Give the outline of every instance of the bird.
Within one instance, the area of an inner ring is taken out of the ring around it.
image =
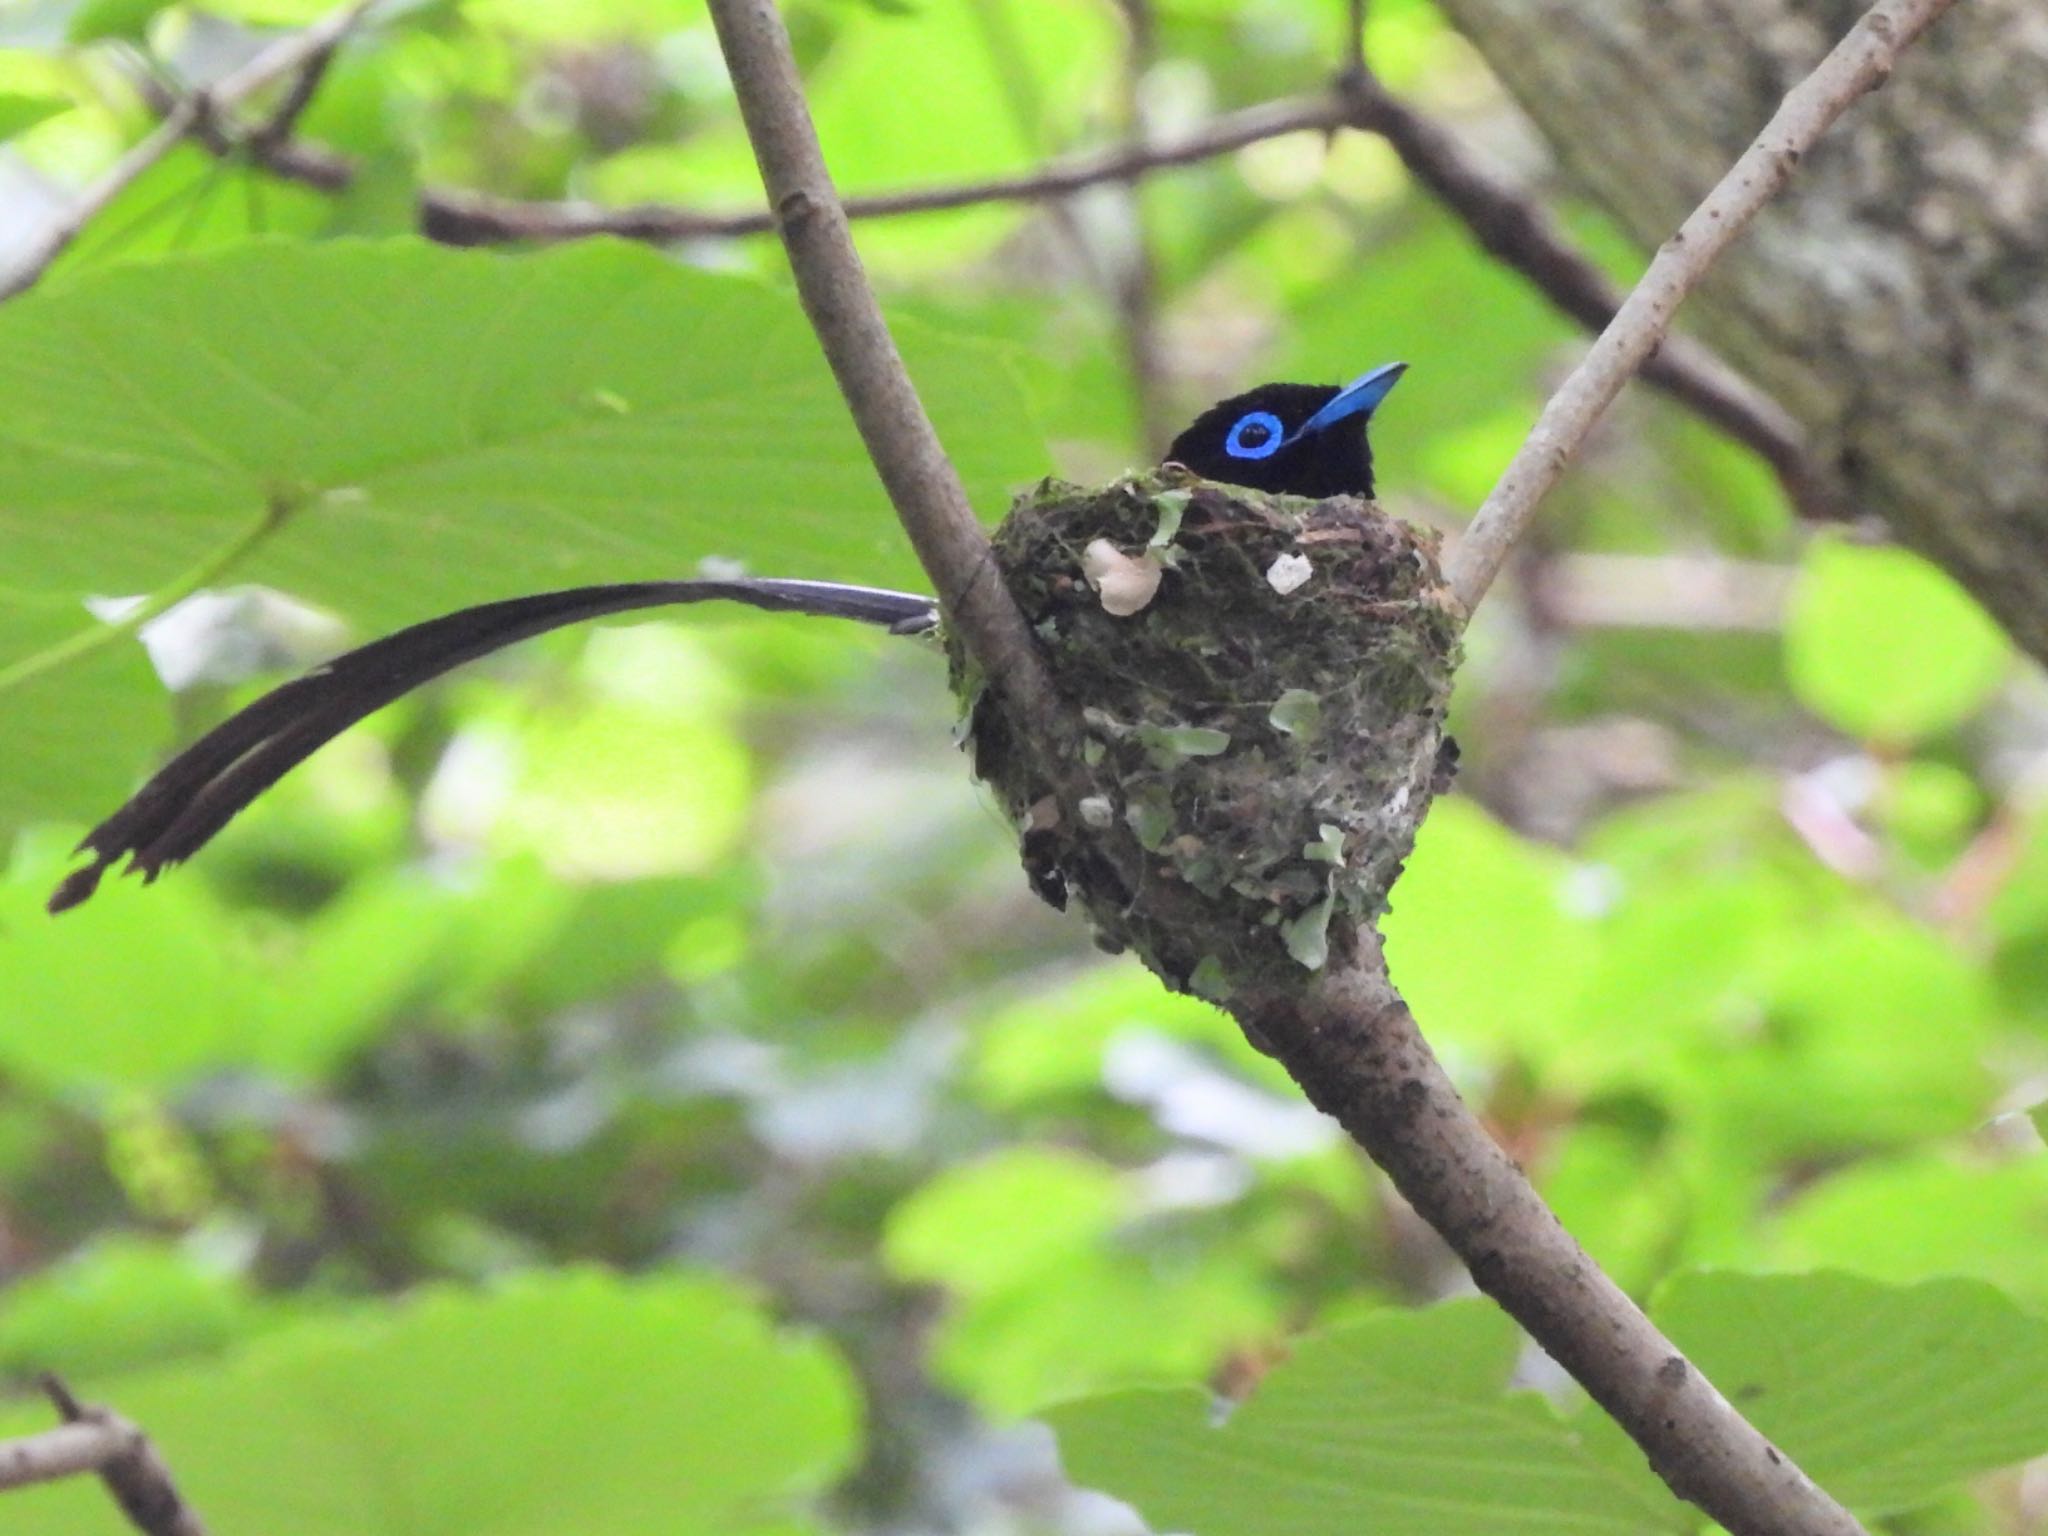
[[[940,620],[937,600],[917,594],[823,581],[740,577],[611,583],[491,602],[416,624],[332,659],[266,693],[183,749],[76,846],[91,862],[69,873],[48,899],[48,911],[59,914],[89,899],[110,867],[122,860],[147,883],[194,854],[266,789],[348,727],[456,666],[559,627],[638,610],[724,599],[765,610],[853,620],[905,635],[930,632]],[[1268,383],[1209,407],[1172,441],[1165,459],[1219,484],[1305,497],[1372,496],[1374,485],[1366,424],[1407,367],[1398,361],[1373,369],[1345,386]]]
[[[1366,423],[1406,370],[1405,362],[1379,366],[1343,387],[1270,382],[1204,410],[1172,443],[1165,458],[1211,480],[1267,492],[1319,498],[1348,494],[1370,498],[1375,490]]]

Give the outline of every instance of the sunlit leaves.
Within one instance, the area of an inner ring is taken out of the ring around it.
[[[1134,1380],[1174,1380],[1204,1370],[1231,1346],[1255,1344],[1279,1321],[1254,1255],[1232,1245],[1213,1246],[1193,1231],[1176,1232],[1173,1211],[1147,1201],[1136,1179],[1089,1160],[1052,1151],[1019,1150],[955,1168],[925,1185],[893,1215],[885,1250],[899,1274],[946,1284],[953,1307],[938,1341],[937,1363],[945,1375],[997,1411],[1017,1414],[1073,1392]]]
[[[585,1536],[638,1536],[647,1531],[765,1533],[807,1528],[803,1505],[849,1462],[858,1413],[848,1369],[818,1341],[778,1334],[753,1301],[715,1281],[623,1283],[588,1272],[519,1281],[487,1295],[446,1292],[418,1297],[381,1316],[346,1315],[272,1336],[229,1361],[121,1383],[122,1409],[146,1421],[187,1496],[225,1529],[292,1531],[297,1536],[518,1536],[570,1528]],[[106,1529],[105,1494],[89,1480],[8,1498],[8,1530],[21,1536],[80,1536]]]
[[[72,104],[68,97],[35,95],[17,91],[0,89],[0,143],[13,138],[40,123],[69,109]]]
[[[1900,1282],[1960,1274],[1995,1283],[2030,1306],[2048,1313],[2048,1180],[2048,1155],[2035,1149],[1998,1162],[1940,1151],[1865,1161],[1825,1176],[1784,1205],[1768,1222],[1766,1254],[1774,1263],[1796,1268],[1832,1264],[1878,1280]]]
[[[145,589],[221,540],[271,499],[292,513],[250,572],[373,621],[535,586],[686,570],[713,554],[822,577],[911,579],[912,567],[794,299],[745,282],[686,270],[642,249],[596,242],[524,259],[396,243],[245,247],[214,257],[122,268],[28,297],[0,312],[0,388],[20,403],[6,424],[0,505],[19,586]],[[995,357],[912,331],[906,349],[979,502],[991,508],[1038,464],[1032,437]]]
[[[75,598],[0,588],[0,737],[7,745],[0,763],[0,838],[28,820],[58,817],[95,820],[129,791],[151,748],[162,739],[168,722],[167,701],[140,643],[131,637],[104,634],[105,625]],[[87,634],[97,637],[91,645],[79,645]]]
[[[1785,640],[1787,669],[1794,690],[1807,705],[1838,728],[1857,736],[1889,742],[1908,742],[1952,727],[1977,709],[2011,667],[2011,647],[1993,621],[1951,579],[1923,559],[1903,549],[1859,547],[1833,538],[1814,542],[1789,616]]]

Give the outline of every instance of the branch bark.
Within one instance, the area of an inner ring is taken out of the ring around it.
[[[1361,927],[1356,959],[1323,974],[1301,995],[1245,1000],[1236,1011],[1259,1032],[1314,1104],[1342,1124],[1466,1264],[1476,1284],[1503,1307],[1626,1429],[1673,1492],[1703,1509],[1735,1536],[1860,1536],[1861,1526],[1746,1420],[1592,1261],[1462,1101],[1388,977],[1376,933]]]
[[[100,1477],[135,1529],[145,1536],[207,1536],[204,1523],[179,1492],[166,1465],[139,1427],[104,1408],[81,1404],[59,1378],[46,1376],[41,1385],[65,1422],[58,1429],[0,1444],[0,1491],[90,1473]]]
[[[1970,0],[1927,37],[1891,86],[1828,136],[1746,239],[1739,259],[1722,262],[1689,305],[1701,333],[1795,416],[1817,458],[1863,512],[1949,571],[2039,660],[2048,662],[2048,347],[2048,139],[2039,126],[2048,91],[2048,15],[2038,0]],[[1482,53],[1549,143],[1567,181],[1592,197],[1647,250],[1677,226],[1780,101],[1863,9],[1858,0],[1444,0],[1441,8]]]
[[[1887,78],[1900,52],[1955,2],[1951,0],[1878,0],[1815,70],[1789,92],[1763,131],[1661,249],[1599,339],[1546,405],[1535,427],[1471,522],[1448,562],[1447,574],[1455,597],[1468,613],[1482,598],[1545,494],[1556,484],[1606,408],[1663,341],[1678,306],[1720,255],[1790,180],[1801,159],[1848,106]]]
[[[281,39],[209,87],[190,92],[173,103],[155,129],[127,151],[46,232],[12,271],[0,276],[0,301],[9,298],[34,285],[95,217],[188,137],[200,135],[216,115],[231,112],[270,85],[330,54],[378,0],[353,0],[305,30]]]
[[[802,302],[888,495],[939,597],[942,612],[988,680],[1020,716],[1042,729],[1048,749],[1067,734],[1058,699],[1026,623],[1001,578],[989,542],[919,400],[869,285],[816,137],[786,31],[772,0],[711,0],[711,15]]]
[[[1541,203],[1483,163],[1451,130],[1392,95],[1362,61],[1352,63],[1337,85],[1352,107],[1355,126],[1383,137],[1408,171],[1463,223],[1488,253],[1522,274],[1559,309],[1595,334],[1614,320],[1623,296],[1591,259],[1574,246]],[[1708,345],[1682,334],[1668,335],[1642,366],[1642,377],[1760,455],[1775,471],[1789,498],[1802,515],[1821,521],[1848,517],[1850,505],[1839,484],[1822,474],[1810,455],[1803,430],[1780,404],[1725,363]]]

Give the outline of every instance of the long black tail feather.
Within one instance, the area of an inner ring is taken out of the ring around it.
[[[938,620],[934,600],[913,594],[814,581],[744,578],[626,583],[575,589],[485,604],[415,625],[342,655],[264,695],[182,751],[78,845],[94,861],[66,877],[47,903],[54,914],[89,899],[106,870],[126,854],[129,870],[152,882],[163,869],[190,857],[261,793],[347,727],[452,668],[524,639],[580,621],[645,608],[727,599],[770,611],[852,619],[908,634],[930,629]]]

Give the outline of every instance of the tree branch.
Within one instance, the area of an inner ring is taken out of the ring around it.
[[[1487,252],[1522,274],[1565,314],[1596,334],[1613,320],[1622,302],[1619,291],[1590,259],[1574,246],[1541,204],[1481,162],[1449,129],[1392,95],[1361,60],[1340,75],[1337,88],[1352,108],[1355,126],[1383,137],[1410,173],[1464,224]],[[1705,344],[1684,335],[1670,335],[1643,365],[1643,377],[1766,459],[1801,515],[1820,520],[1839,520],[1849,515],[1844,495],[1811,463],[1802,429],[1777,401],[1739,374]]]
[[[12,271],[0,276],[0,301],[34,286],[56,259],[99,214],[186,138],[200,134],[217,114],[227,114],[273,83],[332,50],[378,0],[353,0],[305,30],[280,39],[213,85],[183,95],[173,103],[155,129],[127,151],[57,219]]]
[[[1850,104],[1887,78],[1899,54],[1955,0],[1879,0],[1811,74],[1790,92],[1756,140],[1659,251],[1614,318],[1544,409],[1536,425],[1453,551],[1446,570],[1453,593],[1467,613],[1482,599],[1514,543],[1615,396],[1664,340],[1677,307],[1721,254],[1791,178],[1801,158]]]
[[[915,392],[868,282],[817,141],[786,31],[772,0],[711,0],[711,13],[778,229],[804,306],[883,484],[936,591],[946,620],[990,684],[1019,717],[1039,728],[1047,751],[1069,730],[1037,646],[995,563],[989,542]]]
[[[65,1422],[58,1429],[0,1444],[0,1491],[87,1473],[99,1475],[133,1526],[145,1536],[207,1536],[203,1521],[179,1493],[165,1463],[139,1428],[105,1408],[81,1404],[58,1377],[44,1376],[42,1387]]]
[[[1232,1010],[1265,1040],[1314,1104],[1340,1122],[1467,1265],[1476,1284],[1503,1307],[1632,1436],[1673,1492],[1703,1509],[1735,1536],[1861,1536],[1861,1526],[1755,1429],[1638,1309],[1564,1229],[1516,1165],[1462,1101],[1387,975],[1378,937],[1369,926],[1358,930],[1358,953],[1347,965],[1321,973],[1303,994],[1244,999]]]
[[[1068,196],[1104,183],[1135,180],[1157,170],[1197,163],[1285,133],[1343,127],[1351,109],[1336,96],[1283,99],[1219,116],[1198,131],[1169,144],[1129,143],[1057,160],[1030,172],[966,183],[850,197],[842,205],[845,216],[856,219],[948,210],[1002,201],[1040,202]],[[665,204],[609,209],[583,204],[526,202],[446,188],[421,193],[421,230],[431,238],[455,245],[486,244],[515,240],[559,241],[604,233],[653,242],[760,234],[777,228],[775,216],[768,210],[722,213]]]

